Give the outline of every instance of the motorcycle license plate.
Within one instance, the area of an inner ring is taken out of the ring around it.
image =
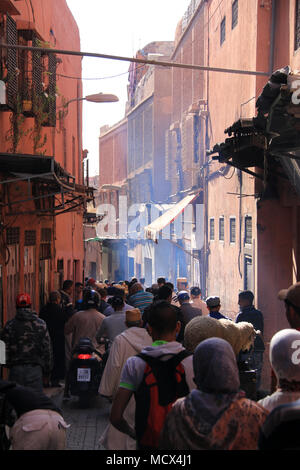
[[[90,382],[91,378],[91,369],[89,368],[78,368],[77,371],[77,381],[80,382]]]

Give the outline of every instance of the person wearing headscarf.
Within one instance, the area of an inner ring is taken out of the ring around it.
[[[300,332],[293,329],[285,329],[276,333],[271,340],[270,345],[269,357],[272,368],[275,373],[277,380],[277,388],[275,392],[259,401],[260,404],[266,409],[271,411],[276,407],[280,405],[290,403],[300,399],[300,374],[299,359],[297,355],[297,348],[299,356],[300,342]]]
[[[169,450],[173,449],[182,450],[256,450],[260,430],[268,414],[267,410],[255,402],[245,398],[245,393],[240,390],[239,374],[235,355],[230,343],[220,338],[209,338],[198,344],[193,357],[194,379],[197,389],[191,391],[189,395],[176,401],[167,417],[160,438],[160,449]]]

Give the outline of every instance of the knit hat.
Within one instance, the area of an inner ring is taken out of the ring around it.
[[[141,319],[141,313],[139,309],[137,308],[133,308],[135,309],[127,310],[125,314],[126,314],[126,322],[131,323],[135,323],[140,321]]]

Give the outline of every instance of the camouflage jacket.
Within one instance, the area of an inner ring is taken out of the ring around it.
[[[4,342],[6,346],[6,366],[11,367],[15,365],[30,364],[37,364],[42,366],[44,375],[49,375],[53,364],[53,357],[52,346],[48,330],[45,322],[37,316],[37,314],[30,309],[26,308],[20,308],[13,319],[7,322],[1,333],[1,338]]]

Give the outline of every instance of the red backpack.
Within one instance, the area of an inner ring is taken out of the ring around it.
[[[161,359],[163,355],[155,358],[142,353],[137,355],[147,363],[144,373],[143,379],[139,387],[135,393],[136,406],[135,419],[135,428],[137,437],[138,449],[158,449],[159,437],[167,415],[171,409],[173,404],[178,398],[183,397],[189,394],[189,388],[187,384],[183,365],[180,363],[191,354],[184,350],[165,361]]]

